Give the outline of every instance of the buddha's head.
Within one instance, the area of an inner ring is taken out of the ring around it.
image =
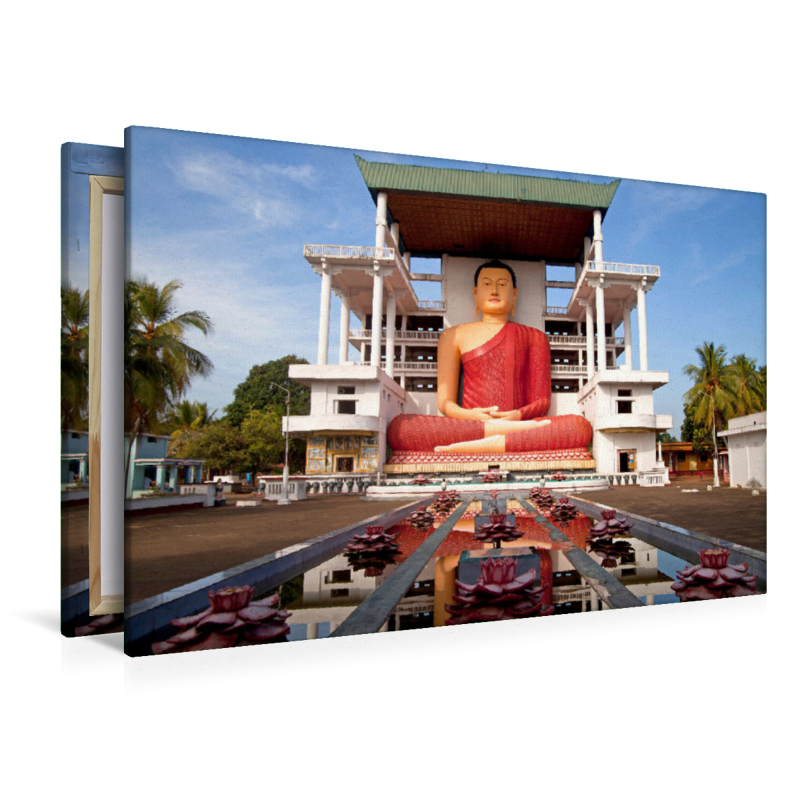
[[[498,260],[493,260],[480,265],[475,272],[473,294],[475,299],[476,315],[487,314],[493,317],[514,315],[518,291],[516,287],[516,277],[513,271],[509,266]]]

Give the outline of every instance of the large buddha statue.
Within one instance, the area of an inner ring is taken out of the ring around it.
[[[515,312],[517,296],[516,277],[512,268],[495,259],[482,265],[475,272],[473,293],[478,321],[450,327],[441,334],[438,347],[438,409],[445,417],[406,414],[396,417],[390,424],[387,434],[388,444],[396,451],[467,453],[515,453],[586,448],[592,440],[592,427],[586,419],[576,415],[545,417],[550,406],[550,352],[547,337],[541,331],[510,321]]]

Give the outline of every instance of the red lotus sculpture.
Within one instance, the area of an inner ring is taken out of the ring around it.
[[[429,484],[430,480],[423,474],[418,474],[412,481],[413,484],[418,485],[422,485]]]
[[[347,546],[343,552],[352,568],[356,570],[364,570],[366,577],[376,577],[382,574],[386,566],[395,563],[396,558],[400,551],[396,536],[385,531],[383,526],[365,526],[365,532],[356,534],[349,540]]]
[[[475,533],[474,539],[484,542],[492,542],[495,547],[500,547],[500,542],[507,541],[513,541],[522,537],[524,532],[520,530],[516,523],[512,524],[508,522],[506,514],[490,514],[490,523],[486,523],[479,526]]]
[[[226,587],[218,591],[209,591],[210,608],[196,615],[172,620],[171,624],[181,630],[167,640],[152,645],[153,654],[195,651],[269,642],[282,639],[290,630],[285,621],[291,614],[278,608],[279,597],[277,593],[259,601],[252,601],[254,586]]]
[[[555,503],[555,499],[551,494],[549,490],[541,488],[533,488],[529,494],[529,498],[533,501],[535,506],[541,511],[548,511]]]
[[[428,528],[432,526],[435,522],[433,513],[427,510],[425,506],[418,506],[416,511],[409,515],[406,521],[409,524],[418,529]]]
[[[568,498],[560,498],[556,504],[550,509],[550,519],[558,523],[565,523],[576,518],[579,513],[578,509],[572,504]]]
[[[503,479],[502,475],[497,471],[492,470],[484,474],[482,479],[484,483],[493,483],[502,481]]]
[[[761,594],[755,589],[756,576],[747,574],[748,563],[728,567],[729,551],[724,549],[700,550],[701,564],[688,567],[677,572],[678,581],[670,586],[682,601],[690,601],[714,599]]]
[[[601,540],[610,540],[617,536],[628,535],[634,524],[630,522],[628,517],[619,518],[616,516],[617,512],[612,509],[608,509],[601,512],[602,518],[590,528],[588,536],[592,541]]]
[[[633,549],[628,541],[615,541],[610,537],[607,539],[603,538],[599,538],[589,543],[589,552],[594,553],[601,557],[601,566],[605,568],[614,568],[618,566],[619,562],[631,557],[633,554]]]
[[[458,503],[460,498],[458,497],[457,493],[446,492],[442,492],[437,494],[431,506],[431,510],[435,513],[440,513],[449,514]],[[453,496],[455,494],[455,499]]]
[[[515,559],[508,557],[495,559],[487,558],[482,561],[480,578],[476,584],[470,585],[456,580],[457,594],[453,596],[453,603],[444,606],[450,616],[444,623],[448,625],[543,616],[553,614],[553,606],[543,603],[543,588],[534,586],[537,571],[533,569],[517,577],[517,563]]]

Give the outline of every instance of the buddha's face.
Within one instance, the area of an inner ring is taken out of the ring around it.
[[[513,313],[518,291],[513,285],[511,274],[507,270],[500,268],[486,268],[479,273],[477,285],[473,289],[476,305],[476,309],[485,314],[497,315]]]

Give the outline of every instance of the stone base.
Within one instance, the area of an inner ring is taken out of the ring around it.
[[[507,471],[512,470],[518,471],[586,470],[594,470],[597,464],[588,451],[582,449],[533,452],[505,453],[447,453],[404,451],[395,451],[390,460],[384,465],[383,472],[387,474],[409,474],[429,472],[440,473],[471,472],[483,472],[495,468]]]

